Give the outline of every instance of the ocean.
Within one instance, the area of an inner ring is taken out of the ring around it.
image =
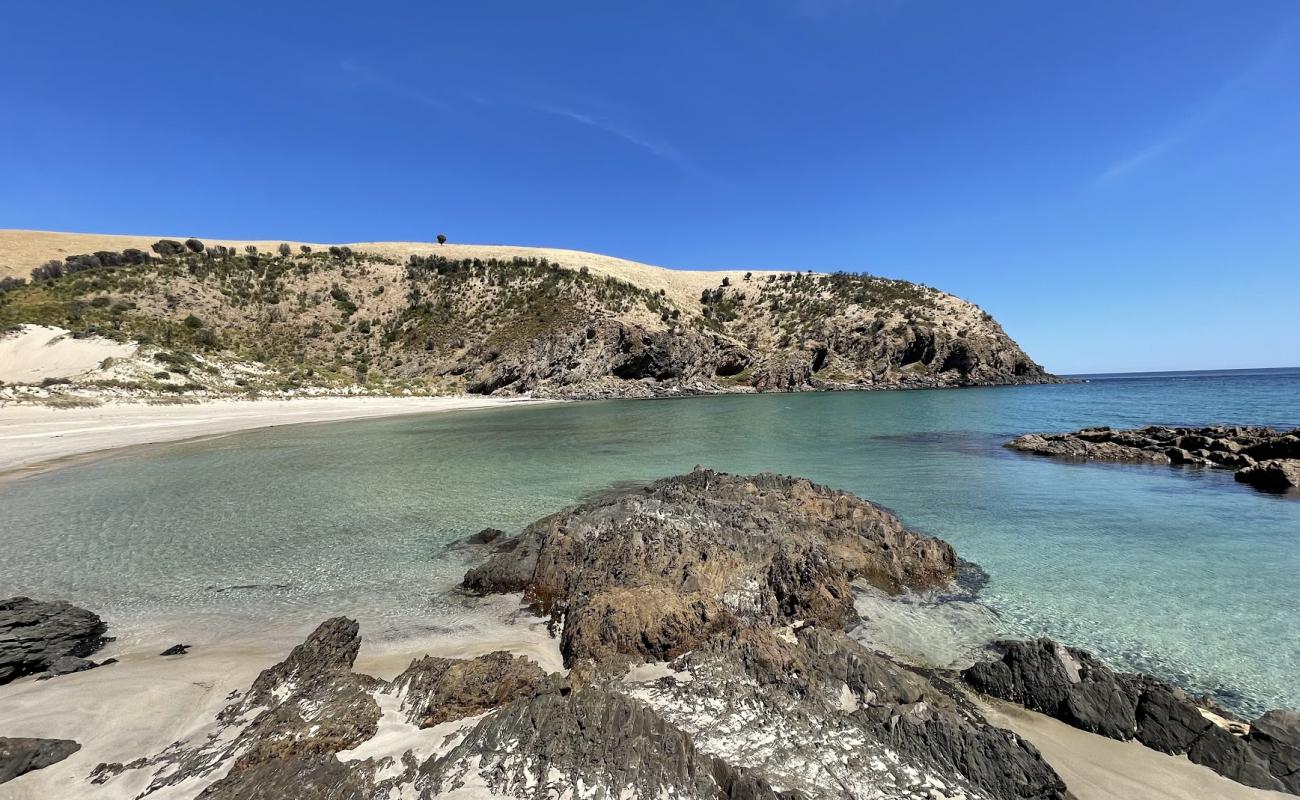
[[[453,590],[475,553],[447,545],[486,526],[510,530],[595,493],[705,466],[732,472],[782,471],[853,491],[891,509],[915,529],[946,539],[988,576],[978,593],[979,614],[946,615],[934,598],[918,598],[919,613],[895,620],[868,602],[860,607],[879,636],[930,637],[1050,636],[1093,651],[1117,667],[1157,674],[1248,714],[1272,707],[1300,708],[1300,499],[1260,493],[1235,482],[1229,472],[1159,466],[1068,463],[1007,451],[1002,442],[1020,433],[1071,430],[1090,425],[1203,424],[1300,425],[1300,369],[1079,376],[1087,382],[1058,385],[933,391],[779,394],[557,404],[267,429],[207,440],[119,451],[92,461],[0,482],[0,594],[66,599],[102,613],[120,637],[165,633],[230,641],[270,630],[300,630],[336,613],[356,616],[369,637],[402,637],[425,629],[474,631],[472,604]]]

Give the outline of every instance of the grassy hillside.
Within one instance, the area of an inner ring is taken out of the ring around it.
[[[0,295],[0,328],[41,325],[141,344],[142,358],[182,363],[188,356],[204,363],[239,362],[261,376],[260,387],[339,387],[355,382],[380,390],[432,392],[525,392],[569,396],[643,395],[734,390],[939,386],[1040,381],[1047,377],[987,314],[965,301],[917,284],[862,275],[675,271],[571,251],[419,244],[321,246],[286,243],[232,245],[133,238],[6,232],[0,238],[0,262],[13,257],[35,274],[20,285],[11,277]],[[110,244],[118,248],[72,253],[79,244]],[[220,387],[196,374],[185,386]]]

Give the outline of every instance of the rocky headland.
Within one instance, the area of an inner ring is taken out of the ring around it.
[[[949,544],[910,530],[888,511],[853,495],[802,479],[772,475],[735,476],[698,468],[693,472],[606,495],[538,520],[512,536],[490,528],[456,545],[483,558],[462,580],[467,593],[514,593],[550,621],[564,669],[500,650],[469,658],[423,656],[388,681],[355,670],[362,639],[359,623],[341,616],[324,622],[283,660],[228,697],[217,715],[171,745],[129,760],[100,763],[77,780],[89,796],[240,798],[484,798],[488,797],[835,798],[934,800],[1066,800],[1070,790],[1032,743],[989,723],[973,690],[1019,703],[1093,732],[1180,754],[1249,785],[1295,792],[1297,715],[1273,711],[1248,724],[1148,677],[1115,673],[1088,654],[1049,642],[999,643],[992,659],[960,673],[919,667],[865,646],[847,632],[857,619],[852,598],[860,589],[892,594],[946,587],[961,565]]]
[[[1236,426],[1188,427],[1147,426],[1139,429],[1117,430],[1107,427],[1088,428],[1069,433],[1036,433],[1023,435],[1008,442],[1006,446],[1015,450],[1064,459],[1199,466],[1233,470],[1236,480],[1266,491],[1284,492],[1300,488],[1300,430],[1280,431],[1273,428]]]
[[[979,306],[930,287],[876,276],[842,273],[671,270],[587,253],[520,248],[410,243],[320,245],[163,240],[0,231],[0,298],[0,349],[35,351],[25,342],[5,344],[2,336],[43,337],[40,354],[60,353],[57,363],[0,358],[0,400],[114,397],[218,397],[259,393],[528,395],[558,398],[649,397],[730,392],[918,388],[1054,382]],[[3,263],[7,252],[22,253],[22,266]]]

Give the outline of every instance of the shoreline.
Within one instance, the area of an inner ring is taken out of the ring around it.
[[[87,781],[97,763],[127,761],[164,750],[170,743],[211,732],[215,715],[230,702],[229,693],[244,691],[262,670],[279,663],[321,620],[308,625],[275,626],[238,636],[228,632],[212,640],[197,632],[154,630],[141,637],[136,630],[110,628],[110,634],[122,637],[94,655],[96,661],[110,656],[119,662],[43,682],[30,675],[0,686],[0,706],[5,707],[5,736],[74,739],[83,747],[64,760],[0,785],[0,796],[8,800],[42,800],[67,797],[130,800],[145,790],[145,772],[101,786]],[[427,655],[449,658],[473,658],[499,649],[529,658],[549,673],[564,672],[557,638],[549,635],[546,619],[531,615],[518,595],[487,599],[473,609],[480,621],[473,635],[432,630],[389,638],[367,629],[354,669],[383,680],[391,680],[412,661]],[[159,798],[195,797],[203,787],[189,783],[157,792]],[[163,649],[177,642],[191,643],[193,651],[179,656],[160,656]],[[112,725],[86,725],[87,719],[114,721]]]
[[[119,663],[45,682],[28,677],[0,687],[0,699],[6,707],[7,735],[75,739],[83,748],[60,763],[35,771],[4,787],[3,797],[21,800],[73,795],[114,800],[128,800],[144,789],[144,774],[98,787],[86,780],[98,762],[126,762],[144,754],[160,752],[172,742],[211,733],[215,714],[230,702],[229,692],[244,691],[260,671],[282,660],[310,626],[295,625],[238,639],[228,635],[206,641],[202,636],[178,639],[198,643],[191,653],[169,658],[158,654],[178,638],[160,630],[140,638],[128,634],[96,655],[120,658]],[[1247,787],[1181,757],[1164,754],[1133,741],[1118,741],[1087,732],[1013,704],[968,692],[968,697],[993,726],[1016,733],[1039,750],[1048,764],[1058,771],[1076,800],[1109,800],[1116,797],[1141,797],[1148,800],[1282,800],[1292,795]],[[426,655],[448,658],[472,658],[498,649],[526,657],[550,673],[564,673],[558,638],[549,632],[547,619],[531,615],[519,594],[479,599],[475,612],[481,623],[474,635],[429,631],[389,638],[363,628],[363,642],[354,670],[389,681],[414,660]],[[160,797],[190,797],[202,787],[191,784],[158,793]],[[97,729],[88,735],[86,717],[115,720],[112,730]],[[643,666],[655,675],[662,662]]]
[[[0,480],[56,469],[132,447],[206,439],[261,428],[545,403],[557,401],[528,398],[503,398],[468,396],[442,396],[434,397],[310,397],[248,400],[218,399],[189,404],[161,405],[122,402],[108,403],[92,407],[58,408],[34,405],[0,404]]]

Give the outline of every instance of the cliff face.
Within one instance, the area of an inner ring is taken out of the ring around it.
[[[172,354],[228,357],[266,367],[261,383],[283,388],[368,382],[382,388],[577,397],[634,396],[732,391],[934,387],[1031,383],[1053,380],[989,316],[974,305],[929,287],[869,276],[840,274],[678,272],[575,253],[565,264],[542,257],[466,258],[392,250],[397,246],[277,247],[270,253],[163,240],[147,252],[138,248],[65,256],[37,269],[35,280],[0,291],[0,328],[33,323],[139,342]],[[189,382],[220,390],[219,380],[192,371]]]

